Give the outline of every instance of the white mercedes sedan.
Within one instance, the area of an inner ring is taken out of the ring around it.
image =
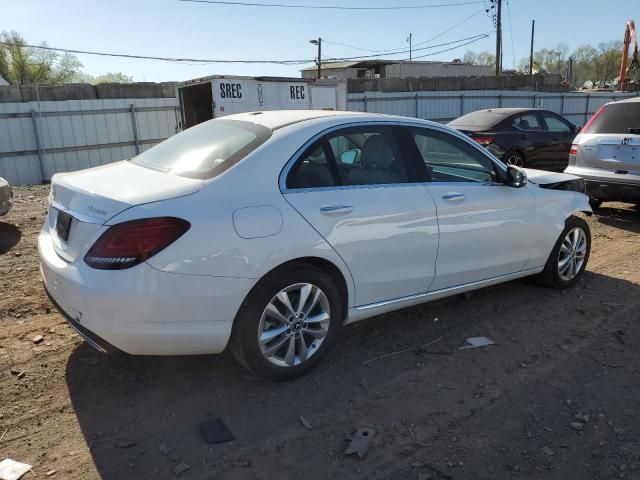
[[[238,360],[253,373],[274,380],[293,378],[315,366],[336,340],[342,325],[408,306],[531,275],[554,288],[572,287],[584,272],[589,256],[591,239],[588,224],[576,214],[590,210],[582,179],[571,175],[507,167],[466,136],[441,124],[403,117],[328,111],[273,111],[238,114],[202,123],[174,136],[130,160],[82,171],[55,175],[52,180],[49,213],[39,239],[43,284],[54,304],[86,341],[103,352],[115,349],[136,355],[220,354],[228,345]]]

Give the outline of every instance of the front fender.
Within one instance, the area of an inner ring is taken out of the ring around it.
[[[592,212],[587,195],[580,192],[542,188],[534,183],[527,185],[534,196],[535,208],[536,236],[532,244],[530,258],[526,268],[534,268],[544,266],[560,234],[564,230],[566,220],[573,215]]]

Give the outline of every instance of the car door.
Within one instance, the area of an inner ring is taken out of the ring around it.
[[[446,132],[434,129],[411,127],[410,132],[417,148],[417,152],[426,169],[429,180],[427,188],[436,204],[440,236],[435,278],[429,290],[434,291],[450,288],[514,273],[522,270],[528,260],[535,229],[534,197],[527,188],[515,188],[500,182],[497,167],[491,157],[465,140]]]
[[[435,204],[418,177],[415,167],[407,163],[407,157],[397,137],[397,127],[381,124],[368,124],[338,129],[314,141],[298,158],[294,158],[285,171],[286,183],[283,193],[286,199],[326,240],[345,261],[354,279],[357,306],[424,293],[434,276],[438,242],[438,230]]]
[[[534,109],[514,116],[512,123],[517,132],[517,138],[522,148],[522,152],[525,156],[525,167],[538,168],[545,162],[548,148],[548,141],[541,118]]]
[[[564,170],[567,166],[570,147],[576,133],[573,125],[557,114],[547,111],[542,111],[541,114],[545,129],[545,133],[549,147],[545,159],[548,163],[548,168],[555,170]]]

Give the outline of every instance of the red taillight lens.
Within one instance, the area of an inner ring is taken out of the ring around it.
[[[476,136],[471,138],[473,139],[473,140],[481,145],[486,146],[494,142],[494,138],[493,137],[485,136]]]
[[[572,155],[576,155],[577,153],[577,148],[578,148],[577,144],[572,144],[570,148],[569,154]]]
[[[84,259],[87,264],[93,268],[114,270],[129,268],[146,260],[161,251],[182,236],[190,227],[190,223],[182,219],[171,217],[156,217],[136,220],[125,222],[112,226],[102,234],[86,255]]]

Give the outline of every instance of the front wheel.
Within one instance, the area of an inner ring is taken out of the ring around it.
[[[565,223],[565,227],[558,239],[550,255],[543,271],[539,276],[542,283],[553,288],[562,289],[574,286],[583,274],[590,256],[591,238],[590,230],[586,221],[580,217],[570,216]]]
[[[237,360],[250,371],[258,376],[272,380],[287,380],[303,374],[315,366],[335,341],[344,317],[343,301],[338,289],[329,275],[316,267],[301,264],[267,275],[249,294],[236,317],[230,347]]]

